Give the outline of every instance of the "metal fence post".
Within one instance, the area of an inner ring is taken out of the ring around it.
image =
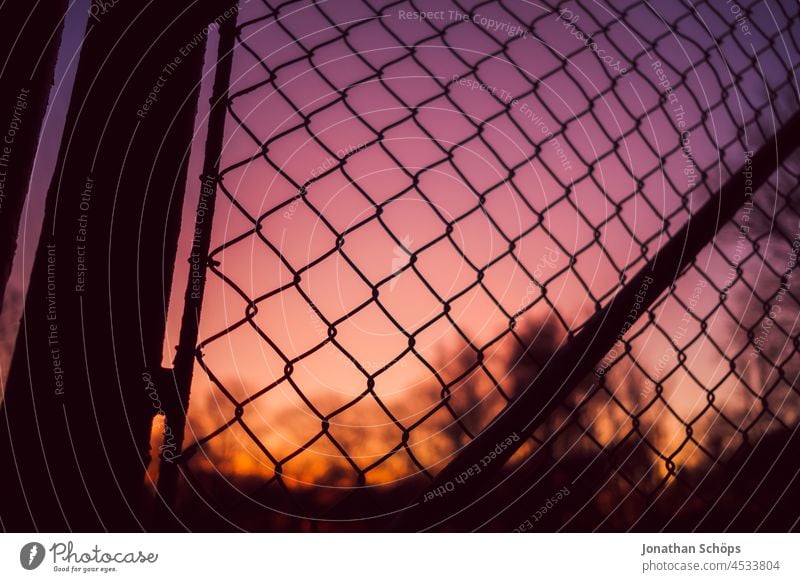
[[[180,334],[173,369],[165,374],[165,378],[171,378],[176,397],[166,414],[167,425],[174,436],[178,449],[175,457],[166,458],[162,455],[160,460],[156,510],[156,525],[161,529],[172,529],[176,524],[175,508],[177,483],[193,372],[206,277],[206,270],[213,222],[219,166],[223,144],[228,101],[228,92],[233,56],[233,49],[236,31],[236,18],[230,18],[220,26],[217,64],[215,73],[204,156],[203,174],[200,178],[201,186],[191,254],[188,260],[191,268],[198,268],[195,282],[191,273],[187,280]]]

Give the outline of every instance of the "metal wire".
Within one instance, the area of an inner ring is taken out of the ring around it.
[[[217,242],[206,265],[222,292],[206,298],[206,310],[226,310],[226,321],[197,346],[197,361],[224,403],[215,403],[223,420],[196,437],[180,459],[192,490],[235,528],[344,526],[401,508],[424,479],[433,479],[456,450],[475,437],[542,362],[530,363],[530,346],[539,343],[534,359],[546,360],[559,343],[568,343],[743,162],[797,110],[796,75],[800,9],[794,2],[672,3],[667,7],[624,1],[551,3],[499,2],[441,4],[442,17],[407,19],[400,15],[433,10],[415,3],[261,2],[241,6],[228,106],[228,137],[218,181]],[[738,449],[781,427],[790,431],[797,423],[797,296],[791,284],[798,245],[797,166],[788,163],[644,314],[638,312],[579,396],[568,399],[514,460],[543,451],[552,467],[578,450],[589,451],[609,470],[596,504],[609,510],[605,518],[577,525],[566,517],[554,527],[633,527],[668,488],[683,487],[702,497],[693,467],[724,466]],[[318,427],[288,452],[273,450],[247,414],[281,389],[293,393]],[[362,380],[356,395],[328,408],[319,389],[298,379],[298,370],[323,353],[336,355],[356,368]],[[281,366],[255,389],[231,384],[225,362],[233,359],[231,337],[243,334]],[[368,312],[386,319],[404,344],[393,357],[375,362],[341,337]],[[326,307],[325,289],[305,285],[333,259],[367,291],[341,311]],[[408,404],[382,395],[381,383],[409,361],[426,369],[430,380],[417,395],[423,413],[408,415]],[[308,306],[297,328],[318,327],[321,337],[310,346],[277,340],[285,323],[258,315],[270,305],[296,299]],[[414,325],[386,297],[402,277],[413,277],[437,311]],[[428,208],[438,228],[425,241],[412,240],[391,212],[410,198]],[[224,456],[237,456],[229,445],[259,457],[268,474],[259,478],[210,480]],[[449,367],[419,348],[423,335],[443,325],[463,346]],[[434,279],[426,257],[441,261],[443,247],[467,274],[465,284],[448,295]],[[366,212],[346,222],[316,194],[343,182]],[[478,334],[456,314],[466,299],[489,307],[477,317],[503,323]],[[394,252],[390,270],[377,272],[359,249],[386,239]],[[313,495],[288,468],[307,455],[330,462],[311,480]],[[245,251],[256,270],[273,269],[276,277],[258,289],[230,256]],[[288,251],[282,237],[287,224],[320,248],[303,256]],[[457,204],[443,203],[435,177],[446,175],[463,187]],[[379,426],[355,427],[347,414],[368,406],[385,421]],[[476,253],[459,234],[490,228],[489,251]],[[523,295],[502,292],[506,266],[526,283]],[[496,176],[478,175],[467,151],[491,160]],[[370,458],[350,452],[360,438],[381,444]],[[262,198],[256,199],[244,173],[264,177]],[[270,524],[246,517],[255,508],[273,511]],[[369,181],[363,168],[389,171],[384,182]],[[498,144],[498,132],[511,137],[518,151]],[[508,199],[516,214],[511,224],[500,199]],[[578,307],[567,299],[570,292],[582,296]],[[417,139],[412,158],[406,144]]]

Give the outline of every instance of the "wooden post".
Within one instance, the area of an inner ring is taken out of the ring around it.
[[[40,132],[52,87],[67,6],[67,0],[55,0],[50,2],[34,2],[30,7],[11,9],[7,1],[0,6],[0,93],[0,313],[14,259],[21,215],[27,195]]]
[[[235,8],[225,14],[225,2],[202,3],[191,0],[159,0],[149,3],[92,4],[57,164],[46,201],[45,217],[0,418],[0,468],[7,477],[0,503],[0,519],[5,530],[133,531],[145,528],[138,506],[149,456],[149,440],[153,416],[160,411],[147,379],[160,370],[168,299],[170,291],[209,21],[235,17]]]

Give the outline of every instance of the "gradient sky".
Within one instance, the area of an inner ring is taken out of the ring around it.
[[[785,82],[787,57],[797,59],[796,45],[763,52],[766,42],[754,25],[748,38],[724,10],[699,2],[694,18],[678,3],[658,7],[665,22],[679,22],[673,35],[653,11],[633,2],[607,2],[588,11],[571,2],[561,17],[548,6],[520,0],[501,6],[432,1],[423,4],[435,14],[427,21],[407,17],[417,10],[407,3],[377,12],[361,2],[291,3],[272,16],[262,2],[249,2],[241,9],[223,157],[223,186],[212,231],[218,269],[256,303],[257,314],[248,313],[248,300],[215,274],[209,278],[201,328],[205,365],[245,409],[244,421],[277,459],[308,446],[285,470],[288,477],[315,482],[333,466],[347,466],[330,438],[315,439],[324,417],[369,391],[355,406],[331,418],[330,434],[363,469],[398,445],[402,434],[386,412],[408,427],[439,402],[441,384],[453,381],[483,347],[488,355],[472,380],[487,419],[503,405],[496,386],[508,386],[509,316],[517,313],[521,330],[555,318],[563,334],[575,330],[614,294],[622,273],[634,274],[710,195],[703,187],[688,196],[698,167],[706,172],[705,185],[714,190],[771,131],[763,80],[751,66],[748,45],[759,51],[769,87]],[[726,414],[745,418],[753,399],[732,377],[711,337],[733,352],[737,336],[711,285],[725,286],[735,226],[717,250],[706,250],[656,312],[661,330],[650,327],[632,343],[641,370],[664,383],[664,397],[643,419],[656,426],[665,449],[679,447],[684,420],[704,409],[707,388],[725,379],[717,395]],[[72,55],[77,53],[87,1],[72,4],[24,225],[14,281],[24,281],[30,268],[47,184],[68,99]],[[197,366],[188,438],[200,438],[232,418],[234,407]],[[215,440],[223,471],[271,474],[271,465],[240,425]],[[413,433],[411,446],[426,466],[451,452],[441,432],[453,419],[442,411]],[[188,265],[181,259],[177,266],[164,363],[171,361]],[[205,84],[189,177],[199,175],[209,86]],[[399,454],[370,474],[378,482],[417,470]],[[682,326],[686,301],[695,294],[694,313],[709,315],[709,332],[697,342],[698,323]],[[756,11],[752,23],[773,34],[787,3],[772,2],[774,12]],[[189,185],[183,224],[192,224],[199,187],[193,180]],[[687,347],[687,364],[672,375],[678,359],[669,353],[669,338]],[[608,410],[597,429],[609,440],[620,427]],[[614,368],[611,382],[621,389],[631,361]],[[336,346],[309,300],[329,323],[336,322]],[[650,399],[634,392],[620,397],[631,407]],[[606,54],[629,71],[623,76],[599,58]],[[597,52],[581,43],[577,30],[594,38]],[[178,257],[189,256],[189,228]],[[758,278],[759,266],[751,261],[745,271]],[[208,55],[216,54],[216,35],[212,33]],[[286,379],[286,360],[299,359]],[[344,352],[354,355],[364,370],[351,364]],[[786,255],[780,243],[773,243],[775,256]],[[401,354],[398,363],[372,377]],[[414,354],[404,331],[414,335]],[[724,37],[715,48],[710,35]],[[534,22],[533,33],[518,27]],[[700,50],[713,48],[707,61]],[[475,5],[475,19],[464,16]]]

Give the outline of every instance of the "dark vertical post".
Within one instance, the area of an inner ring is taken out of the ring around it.
[[[154,414],[160,412],[158,388],[148,381],[160,368],[167,307],[172,277],[208,27],[223,2],[203,3],[190,0],[158,0],[148,3],[93,3],[55,172],[46,199],[45,218],[0,418],[0,470],[6,477],[0,502],[2,527],[12,530],[142,530],[139,504],[149,453],[149,438]]]
[[[219,168],[223,144],[228,102],[228,93],[232,64],[236,27],[235,19],[229,19],[220,26],[218,53],[205,149],[199,201],[196,213],[193,242],[189,260],[190,272],[186,287],[179,342],[174,362],[173,379],[177,394],[173,407],[167,411],[167,426],[181,452],[197,345],[199,323],[202,307],[217,188]],[[159,467],[157,522],[159,529],[174,529],[176,525],[175,506],[179,458],[162,457]]]
[[[10,1],[0,5],[0,310],[13,263],[21,215],[26,199],[38,141],[52,86],[67,6],[67,0],[55,0],[48,2],[36,2],[23,6],[19,3],[12,9]]]

